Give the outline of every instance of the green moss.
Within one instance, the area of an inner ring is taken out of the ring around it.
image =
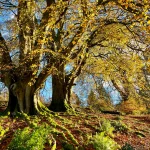
[[[67,143],[63,143],[63,150],[75,150],[74,146],[71,144]]]
[[[127,133],[129,130],[130,132],[130,129],[126,124],[119,120],[120,121],[112,121],[111,123],[115,130],[116,131]]]
[[[126,143],[121,149],[122,150],[134,150],[134,149],[130,144]]]
[[[146,137],[144,133],[143,135],[143,133],[139,131],[135,131],[134,133],[140,137]]]
[[[8,126],[5,130],[0,124],[0,142],[4,137],[5,133],[9,131],[9,127]]]
[[[22,130],[20,130],[20,129],[16,131],[13,138],[8,147],[9,150],[36,150],[34,149],[43,150],[44,148],[44,144],[48,141],[51,141],[52,140],[51,136],[52,138],[51,132],[50,134],[51,128],[45,124],[42,125],[38,127],[35,127],[31,129],[30,127],[27,127]],[[48,142],[50,143],[52,142]]]
[[[104,132],[106,136],[107,134],[108,136],[113,137],[114,135],[113,134],[114,128],[111,124],[109,120],[103,119],[102,123],[100,127],[100,131]]]
[[[107,136],[106,137],[104,132],[100,132],[102,133],[99,133],[94,136],[93,135],[92,142],[92,143],[95,149],[98,150],[116,150],[120,147],[114,140]]]

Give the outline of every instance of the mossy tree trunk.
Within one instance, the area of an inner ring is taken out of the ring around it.
[[[64,111],[62,112],[66,111],[65,103],[66,97],[66,87],[65,82],[63,76],[59,75],[52,75],[52,101],[50,106],[49,109],[53,111],[59,112],[59,111],[61,112]]]
[[[9,91],[9,98],[8,105],[6,109],[6,111],[10,111],[10,115],[14,114],[15,112],[19,112],[26,113],[30,115],[32,115],[36,114],[36,109],[34,103],[34,88],[33,88],[34,86],[31,87],[22,83],[23,84],[18,83],[14,83],[10,86]],[[25,85],[23,86],[20,85]]]
[[[70,100],[72,89],[72,88],[75,84],[74,85],[76,78],[80,75],[82,68],[84,65],[86,61],[86,56],[82,57],[84,58],[79,58],[71,72],[68,74],[65,70],[64,65],[66,63],[59,63],[59,60],[56,66],[55,67],[57,68],[57,72],[56,73],[52,75],[52,101],[50,106],[49,107],[50,110],[58,112],[66,111],[68,107],[69,108],[73,108],[71,106]],[[63,60],[60,60],[60,62],[63,62]]]
[[[70,95],[72,87],[73,86],[69,86],[68,78],[66,74],[65,73],[64,68],[64,64],[62,63],[56,63],[58,64],[54,66],[58,69],[57,70],[56,74],[53,74],[52,77],[52,101],[50,106],[49,107],[50,110],[58,112],[63,112],[67,110],[66,105],[69,106],[70,106]],[[62,62],[62,60],[59,61]]]

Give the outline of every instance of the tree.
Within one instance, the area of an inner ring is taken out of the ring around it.
[[[94,80],[95,84],[94,82],[93,86],[91,86],[91,90],[88,96],[87,100],[87,104],[91,107],[97,110],[103,110],[101,111],[106,110],[113,110],[114,106],[113,105],[112,100],[108,92],[104,87],[103,83],[104,85],[104,83],[103,79],[99,77],[98,79],[97,77],[93,75]]]
[[[95,93],[91,90],[91,91],[88,96],[87,102],[89,106],[95,104],[97,100]]]
[[[120,25],[110,25],[106,27],[105,26],[103,31],[97,36],[101,37],[104,34],[106,37],[110,37],[110,39],[108,38],[108,40],[103,42],[102,48],[101,46],[98,52],[97,50],[97,46],[92,52],[92,59],[89,59],[88,62],[87,67],[89,71],[90,69],[91,74],[95,74],[97,76],[102,76],[105,81],[107,81],[112,82],[112,83],[115,88],[119,92],[121,96],[123,101],[129,100],[130,97],[135,98],[135,99],[139,97],[139,94],[138,89],[147,89],[148,87],[146,83],[148,83],[146,79],[148,74],[145,76],[143,73],[143,68],[147,63],[148,65],[148,61],[145,61],[144,56],[143,58],[144,53],[147,53],[147,49],[148,45],[147,37],[149,36],[148,31],[146,32],[144,40],[143,38],[142,40],[140,34],[137,37],[137,33],[136,31],[137,29],[132,28],[132,32],[126,28],[125,30],[124,26]],[[110,28],[114,28],[114,32],[110,32]],[[117,32],[115,32],[115,30],[120,30]],[[139,29],[140,32],[144,31]],[[148,72],[148,67],[145,71],[147,70]]]
[[[75,106],[80,106],[81,104],[81,102],[78,95],[74,92],[72,92],[70,100],[71,104]]]
[[[6,22],[5,27],[10,30],[10,37],[4,37],[0,32],[0,67],[1,81],[9,88],[9,100],[8,109],[13,113],[17,107],[19,107],[19,111],[31,114],[42,111],[40,104],[34,97],[34,93],[38,90],[49,75],[52,75],[52,86],[53,90],[52,95],[52,102],[49,108],[54,111],[66,111],[65,102],[69,105],[70,101],[71,89],[74,84],[75,80],[80,74],[87,61],[88,55],[96,45],[100,48],[106,47],[111,38],[110,34],[106,34],[106,36],[101,36],[105,27],[110,27],[110,25],[116,25],[120,24],[128,29],[130,25],[137,26],[134,23],[140,22],[145,31],[148,27],[148,20],[149,18],[147,14],[148,6],[149,1],[138,1],[132,2],[119,0],[118,2],[110,0],[106,1],[92,2],[85,0],[65,1],[67,0],[56,1],[52,0],[42,1],[36,1],[31,0],[26,1],[22,0],[17,1],[5,1],[0,4],[0,11],[5,14],[7,10],[9,14],[12,11],[15,15],[13,19]],[[65,66],[70,64],[73,69],[69,72],[65,71]],[[113,41],[113,43],[119,41],[120,35],[114,37],[118,40]],[[116,29],[116,35],[118,33]],[[126,43],[125,41],[122,45]]]
[[[8,107],[12,113],[19,103],[19,108],[21,112],[26,112],[30,114],[34,114],[36,110],[33,110],[34,105],[37,109],[38,101],[34,104],[34,93],[39,89],[41,85],[51,73],[52,75],[52,83],[53,93],[52,102],[50,108],[55,111],[66,111],[65,104],[64,105],[66,98],[69,104],[70,93],[74,80],[80,73],[81,69],[85,62],[86,54],[88,51],[86,44],[80,44],[88,41],[88,37],[92,37],[95,33],[95,31],[86,34],[85,26],[87,22],[87,17],[79,13],[79,10],[82,10],[80,1],[79,9],[76,13],[75,7],[78,1],[73,2],[61,1],[56,2],[51,0],[46,2],[46,9],[44,9],[42,14],[42,18],[39,23],[36,17],[36,13],[40,13],[36,10],[39,6],[34,1],[30,0],[31,1],[19,1],[16,7],[18,12],[16,15],[17,17],[9,23],[16,22],[18,26],[13,30],[16,30],[11,34],[11,39],[15,31],[17,37],[17,41],[18,47],[14,47],[19,50],[18,64],[14,63],[10,56],[10,53],[14,53],[14,50],[11,51],[7,45],[12,43],[0,34],[1,48],[1,75],[2,73],[1,81],[9,88],[10,98]],[[65,64],[74,58],[74,66],[72,72],[68,74],[65,74],[64,71]],[[8,3],[6,2],[2,4],[6,8]],[[13,2],[9,4],[14,7]],[[52,12],[57,12],[53,15],[52,17]],[[71,11],[73,15],[70,15],[70,11]],[[87,37],[85,40],[85,35]],[[70,32],[73,31],[74,33]]]

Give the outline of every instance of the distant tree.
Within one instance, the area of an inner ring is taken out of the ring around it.
[[[148,111],[145,104],[144,103],[141,99],[136,98],[136,99],[132,97],[129,98],[131,99],[127,101],[123,101],[116,105],[116,109],[125,113],[130,114],[135,114],[139,115],[140,114],[147,113]]]
[[[112,101],[110,98],[110,96],[106,91],[102,85],[99,85],[99,87],[93,91],[92,89],[87,99],[88,106],[92,107],[93,109],[100,110],[113,110],[114,108]]]
[[[97,103],[97,98],[93,90],[91,90],[88,96],[87,102],[89,106],[91,106]]]
[[[76,106],[80,106],[81,105],[81,101],[78,96],[75,92],[72,92],[70,100],[71,104]]]

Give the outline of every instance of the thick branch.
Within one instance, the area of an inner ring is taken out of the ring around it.
[[[74,67],[74,68],[70,74],[66,75],[66,84],[70,86],[72,86],[74,84],[74,80],[81,74],[82,69],[86,63],[87,55],[87,54],[89,50],[88,48],[86,51],[86,52],[82,58],[80,55],[77,61],[77,63]]]
[[[0,35],[0,63],[3,65],[7,64],[11,64],[12,63],[11,58],[9,54],[9,50],[7,46],[4,37],[3,39],[1,32]]]
[[[52,69],[51,64],[49,64],[45,66],[41,72],[36,80],[35,85],[34,83],[35,87],[35,91],[37,91],[46,80],[49,75],[52,74]]]
[[[114,2],[119,6],[126,11],[129,11],[127,12],[138,14],[143,12],[138,9],[140,9],[145,6],[143,5],[145,4],[143,4],[139,2],[129,2],[131,3],[135,6],[131,7],[130,8],[129,3],[127,4],[128,6],[125,5],[125,3],[120,3],[116,0],[104,0],[106,1],[102,0],[98,0],[98,4],[96,5],[105,5],[111,2]]]
[[[4,37],[3,39],[1,32],[0,35],[0,71],[2,74],[1,79],[2,81],[2,83],[3,81],[8,88],[11,83],[11,75],[10,71],[12,68],[12,63],[11,58],[9,54],[9,50],[7,46]]]
[[[10,2],[9,1],[5,2],[4,1],[0,1],[0,5],[3,5],[1,6],[5,8],[2,9],[11,8],[17,8],[17,6],[16,6]]]
[[[111,81],[113,84],[113,85],[117,90],[120,94],[122,98],[123,101],[129,100],[128,99],[129,94],[128,91],[125,91],[119,87],[115,80],[111,80]]]
[[[55,0],[46,0],[47,6],[48,7],[54,3],[55,3]]]

